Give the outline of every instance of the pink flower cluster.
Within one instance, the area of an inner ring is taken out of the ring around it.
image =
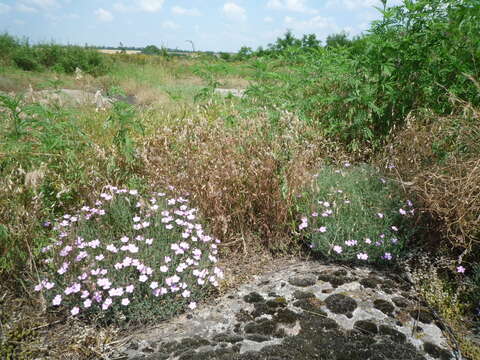
[[[53,291],[51,305],[56,306],[65,305],[70,307],[70,315],[77,315],[88,309],[96,308],[106,310],[115,305],[127,306],[138,297],[145,296],[137,293],[148,291],[155,297],[166,296],[179,292],[184,299],[189,299],[194,288],[206,285],[219,286],[218,281],[223,278],[223,271],[216,266],[219,240],[205,234],[202,225],[195,222],[197,210],[188,206],[189,200],[183,197],[166,199],[166,193],[155,193],[146,202],[141,198],[136,190],[127,190],[109,186],[100,196],[103,201],[97,201],[95,208],[84,206],[77,215],[66,215],[57,221],[54,229],[58,234],[58,240],[41,250],[53,256],[46,261],[57,265],[57,269],[35,286],[35,291]],[[136,213],[132,218],[132,232],[116,239],[94,239],[87,241],[76,234],[77,227],[94,220],[98,222],[108,212],[108,206],[102,208],[105,202],[112,202],[117,195],[133,197]],[[163,237],[155,238],[150,228],[156,229],[158,234],[167,231],[178,238],[177,242],[165,244]],[[160,262],[155,255],[162,252],[171,252],[170,255],[162,256]],[[190,301],[188,307],[193,310],[197,305],[195,301]],[[47,277],[53,278],[57,281],[49,281]]]

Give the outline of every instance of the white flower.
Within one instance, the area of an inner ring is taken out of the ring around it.
[[[56,295],[52,301],[52,305],[57,306],[61,304],[62,300],[62,299],[61,295]]]
[[[71,310],[71,315],[74,316],[78,314],[80,309],[77,307],[73,307]]]

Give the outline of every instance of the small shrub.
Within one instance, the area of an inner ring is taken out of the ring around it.
[[[348,167],[336,170],[330,167],[323,168],[316,176],[311,190],[302,201],[305,215],[301,220],[299,228],[305,236],[312,250],[329,257],[350,261],[387,262],[399,256],[404,248],[407,237],[412,232],[407,219],[414,213],[411,201],[401,202],[398,190],[392,182],[385,179],[373,168],[365,166],[350,167],[347,162]]]
[[[0,61],[8,65],[11,61],[11,57],[13,53],[20,45],[18,41],[12,36],[7,33],[5,33],[0,35]]]
[[[33,71],[40,70],[41,66],[32,48],[31,49],[28,45],[24,45],[16,50],[13,55],[13,61],[17,67],[23,70],[28,71]]]
[[[218,240],[212,238],[206,234],[197,219],[196,209],[189,206],[189,200],[182,197],[168,198],[165,193],[154,193],[148,199],[140,197],[137,191],[108,187],[107,191],[101,194],[102,200],[95,203],[95,207],[84,207],[75,215],[65,214],[54,226],[58,236],[56,241],[42,250],[50,255],[45,261],[47,266],[45,276],[35,287],[36,292],[42,290],[51,308],[60,306],[74,316],[90,317],[96,314],[102,319],[119,323],[125,320],[139,322],[148,320],[153,316],[168,318],[179,311],[187,305],[193,309],[200,298],[213,286],[218,286],[218,279],[223,276],[222,271],[215,266]]]

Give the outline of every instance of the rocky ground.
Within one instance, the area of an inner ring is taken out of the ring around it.
[[[315,261],[297,261],[286,263],[272,271],[263,274],[209,304],[143,332],[131,335],[113,358],[118,359],[173,359],[185,360],[216,359],[250,360],[315,359],[384,360],[456,359],[460,356],[449,347],[441,321],[420,303],[409,282],[400,275],[381,273],[368,268],[351,268],[325,264]]]

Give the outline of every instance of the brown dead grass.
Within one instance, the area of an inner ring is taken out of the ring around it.
[[[210,112],[215,110],[215,104],[198,107],[192,117],[180,120],[158,129],[155,135],[145,146],[147,150],[143,157],[151,177],[166,182],[184,191],[190,192],[202,214],[209,222],[212,232],[225,243],[245,250],[253,243],[260,243],[271,250],[287,250],[294,242],[291,234],[295,220],[294,203],[311,174],[328,154],[328,143],[312,128],[292,115],[284,114],[276,128],[284,130],[276,132],[268,124],[266,116],[239,120],[238,125],[229,128],[224,125],[222,118]]]
[[[170,97],[161,90],[157,88],[151,86],[147,86],[139,83],[133,79],[127,79],[122,81],[120,85],[124,91],[128,94],[134,95],[140,105],[157,105],[164,104],[170,102]]]
[[[404,182],[419,198],[423,204],[423,211],[433,217],[438,232],[443,234],[450,247],[469,253],[480,242],[480,111],[465,103],[460,106],[458,113],[447,117],[441,117],[426,113],[410,115],[406,127],[397,134],[384,155],[384,159],[395,164],[398,172]]]
[[[220,78],[219,81],[221,85],[223,88],[232,89],[246,89],[251,83],[251,81],[241,77],[237,77],[236,76],[232,77]]]

